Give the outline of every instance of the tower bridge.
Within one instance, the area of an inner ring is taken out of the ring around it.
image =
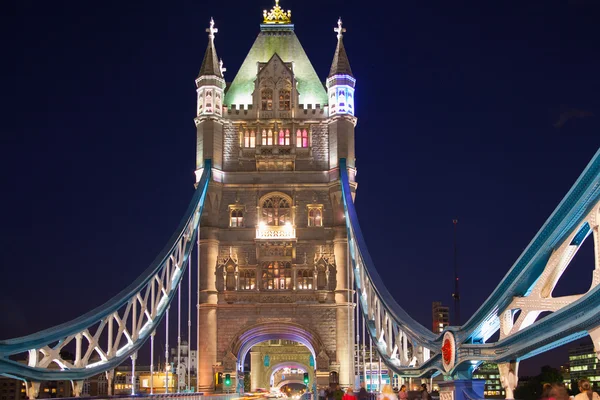
[[[232,82],[226,83],[222,61],[217,56],[215,40],[218,31],[211,19],[208,31],[208,45],[196,82],[196,190],[188,208],[173,236],[148,269],[114,298],[74,320],[24,337],[0,341],[0,374],[25,381],[29,398],[37,398],[41,381],[70,380],[75,394],[80,396],[86,379],[102,373],[110,383],[119,364],[131,363],[133,378],[139,352],[151,353],[150,375],[163,373],[154,369],[156,330],[173,321],[168,312],[178,311],[177,347],[181,345],[181,285],[192,285],[198,296],[195,320],[188,313],[188,338],[192,321],[197,325],[197,391],[209,393],[225,389],[215,384],[216,375],[232,377],[231,390],[244,392],[243,374],[250,359],[252,391],[269,383],[279,367],[294,366],[310,373],[309,389],[331,384],[353,386],[366,379],[364,347],[377,353],[386,367],[404,379],[445,375],[448,381],[442,389],[445,400],[483,397],[471,380],[473,370],[484,361],[497,362],[507,398],[513,398],[518,379],[519,361],[589,334],[600,356],[600,150],[596,154],[564,198],[488,298],[463,326],[448,326],[439,335],[415,321],[394,298],[378,274],[361,231],[353,201],[356,193],[354,78],[344,46],[345,29],[340,18],[332,36],[333,60],[324,85],[314,70],[295,33],[290,13],[276,3],[272,10],[264,12],[259,34]],[[594,241],[595,258],[588,292],[553,298],[552,291],[585,239]],[[191,365],[175,370],[189,390]],[[362,357],[354,350],[363,348],[362,370],[353,364]],[[191,268],[198,269],[198,281],[191,282]],[[157,393],[151,378],[147,393]],[[72,351],[73,359],[67,358],[63,350]],[[499,330],[499,340],[490,341]]]

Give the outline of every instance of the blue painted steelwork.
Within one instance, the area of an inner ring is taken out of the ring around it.
[[[55,343],[61,344],[66,339],[82,333],[99,322],[105,320],[132,301],[132,298],[149,285],[159,272],[173,260],[173,255],[178,251],[184,250],[179,273],[167,277],[169,287],[176,288],[180,283],[194,245],[211,175],[211,161],[206,159],[202,176],[188,208],[177,229],[167,244],[148,268],[135,281],[106,303],[71,321],[24,337],[0,341],[0,375],[37,381],[48,380],[80,380],[114,368],[120,364],[139,349],[161,321],[176,291],[172,290],[157,306],[158,313],[149,323],[140,330],[138,339],[125,347],[124,351],[118,350],[114,357],[96,366],[58,370],[31,367],[27,365],[10,360],[9,356],[48,346]],[[137,298],[133,301],[137,307]]]
[[[596,287],[577,300],[516,333],[493,344],[485,344],[486,340],[499,329],[499,316],[510,304],[513,298],[526,295],[541,275],[553,251],[559,246],[577,229],[577,233],[571,243],[578,246],[590,233],[589,223],[582,224],[584,218],[600,201],[600,149],[594,156],[574,185],[494,291],[473,316],[461,327],[452,326],[445,329],[454,333],[457,345],[456,360],[453,370],[460,372],[466,363],[469,371],[471,364],[486,360],[500,362],[526,358],[586,335],[588,330],[600,326],[600,287]],[[442,370],[441,353],[442,335],[436,335],[410,317],[397,303],[384,285],[375,268],[362,235],[353,201],[346,160],[341,158],[339,166],[351,258],[357,289],[361,289],[369,283],[360,281],[365,278],[370,281],[383,310],[392,320],[393,330],[400,329],[412,340],[413,346],[423,346],[435,354],[416,368],[403,366],[391,356],[377,336],[377,330],[365,296],[359,296],[361,307],[371,336],[377,350],[386,364],[397,373],[408,376],[420,376],[435,370]]]

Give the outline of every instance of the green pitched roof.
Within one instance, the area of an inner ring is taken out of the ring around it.
[[[293,30],[293,25],[287,25],[269,26],[261,25],[261,31],[255,41],[233,81],[229,87],[225,96],[225,105],[252,104],[252,94],[254,90],[254,82],[258,73],[257,62],[268,62],[275,53],[285,62],[293,62],[295,78],[298,82],[299,104],[317,104],[326,105],[328,100],[326,92],[303,48]]]

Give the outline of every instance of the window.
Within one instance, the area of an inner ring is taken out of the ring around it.
[[[308,146],[308,133],[306,129],[298,129],[296,133],[296,147],[307,148]]]
[[[311,227],[320,227],[323,225],[322,222],[322,206],[309,206],[308,213],[308,226]]]
[[[289,129],[284,130],[280,128],[278,138],[278,145],[283,146],[289,146],[291,143],[290,133]]]
[[[290,110],[290,92],[289,90],[281,89],[279,92],[279,110]]]
[[[255,290],[256,286],[256,272],[253,270],[244,270],[246,271],[241,271],[239,281],[239,289],[242,290]]]
[[[243,227],[243,212],[244,212],[242,208],[232,207],[230,210],[230,227]]]
[[[291,263],[289,262],[272,261],[263,263],[262,270],[262,281],[264,290],[286,290],[292,288],[292,276]]]
[[[243,146],[245,148],[255,148],[256,144],[256,134],[254,130],[250,131],[246,130],[244,131]]]
[[[314,280],[313,272],[310,270],[299,270],[297,273],[297,288],[300,290],[312,290],[313,288],[313,278]]]
[[[274,142],[273,137],[273,133],[271,129],[267,130],[263,129],[262,134],[262,145],[265,146],[273,146]]]
[[[263,201],[262,206],[262,214],[264,223],[271,226],[283,226],[287,222],[291,222],[291,202],[288,198],[278,194],[274,194]]]
[[[268,88],[262,90],[261,96],[262,110],[265,111],[271,111],[273,108],[273,90]]]

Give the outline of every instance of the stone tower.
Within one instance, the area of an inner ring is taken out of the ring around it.
[[[264,12],[260,32],[233,81],[226,84],[221,63],[216,55],[214,21],[210,22],[208,47],[197,80],[197,178],[201,176],[205,158],[212,161],[213,175],[201,220],[198,266],[198,390],[215,391],[215,373],[229,373],[234,381],[243,367],[246,354],[251,354],[253,390],[261,378],[254,366],[269,367],[270,357],[259,343],[277,340],[281,343],[304,344],[310,353],[308,365],[298,363],[311,372],[311,383],[353,385],[354,323],[347,240],[338,167],[340,158],[347,158],[350,176],[354,178],[354,91],[355,83],[343,44],[341,19],[337,28],[337,46],[327,82],[320,80],[294,32],[290,11],[284,11],[276,2],[275,8]]]

